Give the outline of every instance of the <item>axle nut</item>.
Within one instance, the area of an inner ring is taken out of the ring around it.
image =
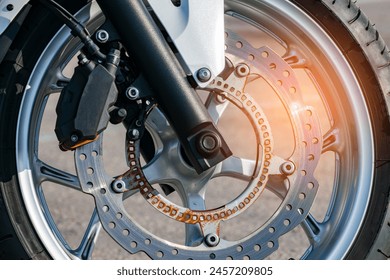
[[[207,158],[214,156],[217,154],[221,146],[221,140],[219,136],[213,133],[209,132],[206,132],[201,134],[198,138],[197,145],[198,152],[203,156]]]

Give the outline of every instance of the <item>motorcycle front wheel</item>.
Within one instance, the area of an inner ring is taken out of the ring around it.
[[[220,220],[207,236],[205,227],[171,219],[157,206],[153,208],[137,193],[127,195],[118,200],[111,191],[103,188],[92,198],[86,187],[93,176],[114,177],[127,169],[123,150],[129,150],[129,143],[124,144],[125,128],[112,125],[96,143],[75,152],[60,152],[54,132],[55,108],[60,93],[73,74],[74,60],[82,46],[59,21],[40,5],[35,3],[0,68],[0,259],[134,259],[148,257],[156,259],[387,259],[390,253],[390,214],[388,210],[390,187],[389,111],[390,107],[390,54],[381,37],[357,5],[347,0],[329,0],[317,1],[225,0],[226,58],[235,69],[232,78],[219,77],[207,88],[198,91],[213,119],[232,148],[234,156],[207,173],[198,176],[185,159],[176,136],[158,106],[150,113],[146,126],[152,141],[153,155],[143,163],[144,174],[152,186],[170,185],[175,192],[163,198],[182,209],[205,211],[205,220],[211,212]],[[94,33],[104,24],[105,19],[96,3],[84,1],[59,1]],[[214,209],[227,208],[236,202],[240,208],[232,219]],[[88,159],[100,156],[104,165]],[[90,166],[83,170],[85,160]],[[241,199],[242,194],[248,194],[247,199]]]

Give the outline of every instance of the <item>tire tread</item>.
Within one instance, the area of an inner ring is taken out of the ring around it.
[[[358,5],[350,0],[321,0],[342,22],[359,44],[364,53],[371,64],[381,87],[384,97],[385,102],[384,106],[387,113],[389,119],[390,105],[390,52],[388,47],[376,28],[370,21],[367,16],[363,13]],[[386,206],[380,211],[375,214],[386,218],[382,219],[382,224],[372,228],[379,228],[379,230],[371,233],[377,237],[372,245],[371,249],[366,257],[368,259],[389,259],[390,255],[390,208],[389,191],[388,180],[383,182],[381,198]],[[390,175],[390,158],[388,154],[377,156],[377,170],[382,170],[384,176]],[[388,136],[390,134],[389,125],[389,120],[383,120],[384,125],[382,128]],[[370,208],[378,210],[371,204]],[[389,145],[388,140],[385,144]],[[381,163],[379,168],[378,163]]]

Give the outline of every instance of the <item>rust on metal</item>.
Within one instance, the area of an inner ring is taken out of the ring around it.
[[[272,138],[268,122],[261,108],[251,96],[230,86],[228,79],[225,81],[220,78],[216,78],[210,85],[217,94],[223,98],[231,102],[243,111],[250,121],[253,127],[257,138],[260,143],[257,148],[256,166],[252,177],[252,181],[244,192],[233,201],[226,205],[215,209],[208,209],[203,211],[193,210],[177,205],[166,198],[150,185],[143,173],[139,160],[139,143],[136,141],[129,141],[127,154],[130,170],[121,176],[127,181],[129,187],[126,191],[138,189],[148,203],[161,213],[177,221],[188,224],[200,224],[203,230],[208,224],[215,224],[218,229],[220,221],[227,220],[246,210],[260,195],[264,189],[268,179],[268,169],[272,156]]]

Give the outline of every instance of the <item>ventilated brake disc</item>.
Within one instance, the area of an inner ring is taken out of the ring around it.
[[[226,31],[226,55],[232,62],[236,70],[226,79],[217,78],[210,84],[208,89],[215,98],[211,98],[207,105],[211,115],[222,115],[226,106],[236,106],[249,122],[256,137],[256,155],[254,161],[245,161],[234,155],[211,170],[199,175],[191,171],[180,156],[180,145],[173,131],[163,114],[156,107],[149,115],[146,125],[151,135],[161,142],[161,147],[171,147],[162,151],[145,166],[141,166],[140,157],[139,142],[127,141],[127,153],[129,171],[115,178],[108,175],[103,166],[103,136],[94,142],[77,149],[75,156],[77,170],[83,191],[94,196],[97,210],[103,227],[115,241],[131,253],[144,252],[152,258],[167,259],[260,259],[266,257],[278,248],[278,238],[301,223],[308,215],[318,189],[318,184],[313,174],[321,154],[322,136],[316,112],[312,107],[305,106],[298,83],[293,70],[287,62],[268,47],[255,48],[250,44],[230,31]],[[272,128],[259,102],[245,90],[249,72],[263,78],[274,89],[289,115],[293,129],[295,146],[292,156],[285,159],[273,153],[274,141],[272,135]],[[244,163],[248,165],[243,170],[242,178],[246,178],[248,183],[244,191],[231,201],[215,209],[208,209],[204,207],[192,207],[191,202],[184,206],[178,205],[159,193],[152,185],[177,181],[176,189],[183,198],[197,193],[204,198],[205,186],[210,179],[224,174],[230,168],[236,172]],[[200,241],[182,245],[169,242],[149,232],[139,225],[123,205],[124,198],[132,195],[142,195],[147,203],[156,210],[155,218],[164,215],[178,222],[194,226],[200,236]],[[234,217],[239,217],[259,199],[265,188],[269,189],[283,201],[267,222],[242,239],[234,241],[225,240],[221,237],[220,224]],[[281,184],[271,180],[271,176],[279,178],[285,183]]]

